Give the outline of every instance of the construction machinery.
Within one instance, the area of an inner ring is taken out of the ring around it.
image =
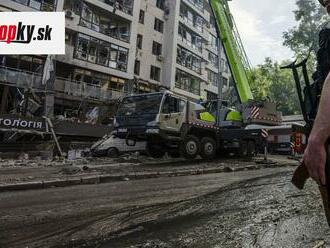
[[[215,118],[209,113],[205,107],[186,98],[169,91],[132,96],[124,98],[119,108],[114,121],[114,129],[113,134],[122,139],[131,140],[143,140],[147,141],[147,149],[150,155],[154,157],[162,157],[167,152],[173,157],[182,156],[189,159],[193,159],[198,155],[208,159],[215,157],[218,152],[235,152],[243,156],[253,156],[256,152],[256,147],[261,141],[261,129],[257,130],[249,130],[242,128],[225,128],[218,126]]]
[[[261,129],[250,129],[246,127],[251,124],[277,125],[281,123],[281,113],[277,111],[275,103],[264,101],[258,102],[254,100],[247,75],[249,64],[241,42],[228,5],[227,0],[209,0],[216,21],[217,31],[223,46],[233,78],[240,102],[236,109],[228,107],[222,97],[222,90],[223,86],[220,79],[218,99],[200,104],[180,95],[167,91],[125,97],[120,105],[114,121],[114,134],[120,138],[146,140],[149,153],[155,157],[161,157],[167,152],[173,156],[181,155],[187,158],[195,158],[198,154],[204,158],[212,158],[218,153],[234,151],[243,156],[254,156],[257,147],[262,143]]]
[[[230,110],[227,117],[222,120],[229,121],[238,121],[244,125],[253,123],[257,124],[278,125],[281,123],[282,117],[280,112],[276,111],[276,105],[274,102],[266,101],[255,101],[250,87],[249,78],[247,74],[250,69],[250,64],[241,41],[234,19],[231,14],[227,0],[209,0],[209,3],[216,21],[217,33],[221,40],[231,72],[236,90],[239,97],[240,103],[236,108],[236,110]],[[222,104],[222,84],[220,79],[219,91],[218,110],[217,116],[222,115],[220,111]],[[221,121],[217,124],[221,125]]]

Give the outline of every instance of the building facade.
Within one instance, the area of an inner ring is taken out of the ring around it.
[[[88,108],[98,105],[110,105],[114,103],[121,97],[132,92],[141,93],[157,91],[162,88],[170,89],[177,93],[196,100],[201,97],[210,99],[216,97],[219,78],[223,79],[225,91],[229,89],[230,73],[223,51],[219,52],[220,47],[216,32],[214,19],[207,1],[199,0],[0,0],[0,11],[64,11],[66,18],[66,54],[62,56],[56,56],[56,79],[54,85],[55,98],[54,103],[54,115],[62,115],[67,111],[74,109],[80,109],[82,105]],[[28,88],[38,92],[41,87],[42,70],[46,56],[23,56],[4,56],[0,61],[0,95],[1,99],[0,114],[14,108],[19,103],[9,101],[13,96],[24,95],[24,90],[17,92],[13,88]]]
[[[217,35],[214,19],[209,5],[207,1],[199,0],[173,0],[169,1],[159,0],[141,0],[139,5],[140,7],[139,20],[137,32],[137,43],[135,63],[135,76],[139,82],[146,82],[153,85],[160,85],[172,90],[177,93],[188,97],[192,99],[207,98],[216,98],[218,91],[218,82],[221,77],[224,83],[224,91],[228,91],[230,79],[230,71],[225,56],[224,52],[221,48]]]

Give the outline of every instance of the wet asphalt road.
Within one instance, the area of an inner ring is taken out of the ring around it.
[[[311,247],[319,240],[329,241],[329,235],[316,189],[310,182],[307,192],[299,192],[289,183],[293,168],[275,168],[233,173],[227,173],[118,182],[106,184],[14,192],[0,193],[0,247],[139,247],[229,247]]]
[[[324,216],[320,198],[315,184],[311,182],[308,183],[306,191],[298,191],[290,183],[291,173],[283,172],[237,182],[204,196],[196,198],[179,206],[175,210],[175,214],[163,216],[162,221],[146,224],[136,232],[110,241],[104,244],[102,248],[120,247],[139,248],[182,248],[186,247],[203,248],[269,248],[273,247],[284,248],[290,247],[299,248],[311,248],[330,247],[330,232]]]

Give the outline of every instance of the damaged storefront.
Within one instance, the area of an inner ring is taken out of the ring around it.
[[[54,138],[50,131],[46,118],[50,120],[54,128],[55,133],[62,146],[69,148],[71,142],[93,142],[111,131],[112,118],[119,98],[125,94],[124,89],[126,80],[80,68],[69,66],[55,60],[53,56],[1,56],[0,75],[0,138],[2,145],[0,149],[0,153],[10,152],[11,147],[18,152],[23,152],[37,150],[51,150],[54,145]],[[108,90],[112,86],[116,86],[116,90]],[[40,144],[45,144],[44,148],[40,148]]]

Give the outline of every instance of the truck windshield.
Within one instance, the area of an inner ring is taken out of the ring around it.
[[[144,95],[128,97],[124,98],[124,99],[119,108],[117,114],[118,116],[129,115],[151,114],[157,114],[159,111],[160,106],[163,95],[164,94],[152,94],[150,95]]]

